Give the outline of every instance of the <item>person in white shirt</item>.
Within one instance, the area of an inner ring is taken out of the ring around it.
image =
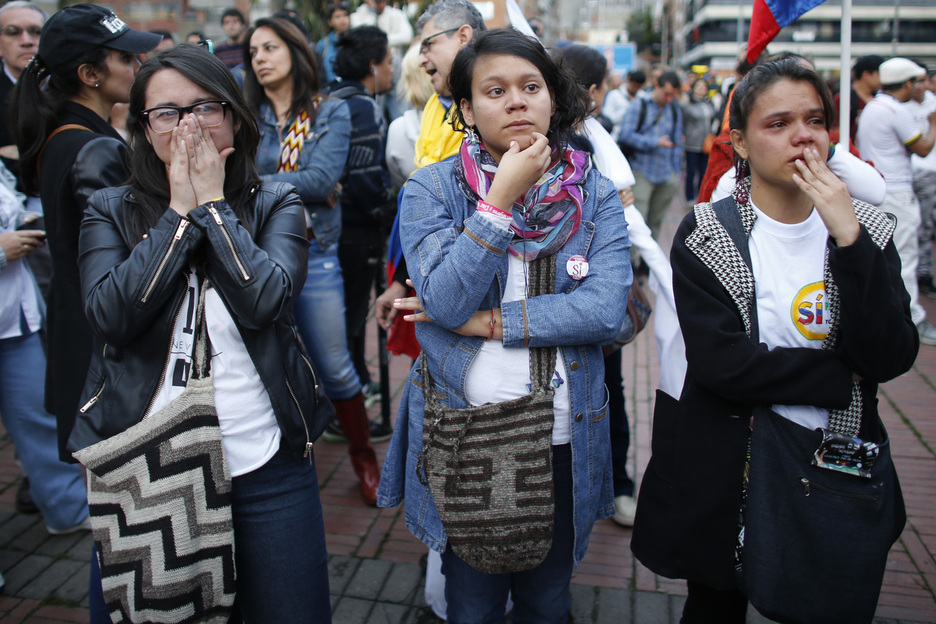
[[[646,82],[646,74],[640,70],[635,70],[628,73],[626,81],[618,87],[608,90],[602,110],[602,114],[614,124],[610,133],[613,138],[619,136],[623,119],[629,105],[641,90]]]
[[[59,461],[55,417],[43,407],[46,359],[38,333],[44,320],[45,305],[24,258],[45,246],[45,232],[30,223],[38,215],[25,211],[24,196],[15,191],[15,177],[0,163],[0,294],[0,415],[4,427],[12,440],[24,471],[31,481],[30,493],[43,518],[49,533],[56,535],[90,530],[85,487],[80,466]]]
[[[917,236],[921,220],[919,204],[913,191],[910,155],[927,156],[936,142],[936,111],[928,115],[929,127],[926,133],[921,132],[910,114],[901,104],[910,100],[916,81],[925,76],[925,70],[908,59],[896,57],[882,63],[879,69],[882,89],[865,107],[859,119],[856,141],[863,157],[872,162],[886,180],[886,197],[880,208],[897,216],[897,228],[894,234],[894,240],[902,265],[902,279],[911,299],[911,314],[922,344],[936,345],[936,329],[926,319],[926,312],[920,304],[917,279],[918,247]]]
[[[933,260],[934,222],[936,222],[936,149],[932,149],[925,158],[912,153],[911,160],[914,192],[920,205],[921,213],[921,224],[918,237],[919,253],[919,260],[917,268],[917,278],[920,293],[932,298],[936,298],[936,286],[933,279]],[[936,87],[936,71],[929,77],[916,81],[911,99],[902,105],[910,112],[922,133],[926,133],[931,125],[929,117],[936,109],[936,95],[933,91]]]

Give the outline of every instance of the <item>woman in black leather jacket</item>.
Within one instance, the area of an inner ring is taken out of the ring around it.
[[[77,260],[79,227],[89,195],[102,188],[127,182],[126,143],[108,121],[113,104],[128,102],[131,81],[140,67],[136,54],[153,50],[160,41],[160,36],[130,29],[108,9],[86,4],[64,8],[45,23],[38,53],[25,68],[12,94],[10,116],[20,155],[20,171],[28,192],[41,196],[53,271],[48,298],[46,396],[46,409],[56,416],[60,457],[65,461],[72,461],[64,446],[72,427],[91,354],[93,336],[82,314]]]
[[[98,341],[69,448],[72,452],[119,433],[165,405],[184,390],[193,347],[191,318],[201,290],[205,289],[205,316],[212,349],[212,377],[224,449],[233,479],[232,503],[238,584],[236,608],[248,622],[317,622],[330,620],[324,531],[311,443],[325,425],[314,421],[317,385],[294,328],[293,304],[306,277],[307,245],[302,203],[292,186],[280,183],[261,184],[254,163],[258,140],[257,126],[233,78],[222,62],[203,49],[184,45],[160,53],[144,64],[130,92],[131,177],[129,186],[102,190],[91,197],[81,229],[79,262],[84,310]]]
[[[45,409],[55,416],[60,460],[72,460],[64,445],[71,430],[91,356],[92,334],[81,312],[80,283],[77,264],[79,227],[89,196],[96,190],[125,182],[128,174],[125,162],[126,143],[107,121],[114,104],[127,102],[132,79],[140,67],[136,54],[153,50],[162,38],[156,35],[131,29],[109,9],[89,4],[70,6],[54,14],[44,25],[38,51],[22,73],[10,99],[10,120],[20,157],[20,173],[29,193],[41,197],[52,267],[45,327],[47,351],[45,382]],[[92,555],[89,599],[91,624],[110,623],[101,590],[96,556]]]

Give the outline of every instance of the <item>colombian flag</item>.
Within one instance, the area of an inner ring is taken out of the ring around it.
[[[747,54],[747,59],[751,64],[773,39],[781,29],[793,23],[803,14],[821,4],[823,0],[754,0],[753,10],[749,34]]]

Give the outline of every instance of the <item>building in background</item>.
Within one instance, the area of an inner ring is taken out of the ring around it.
[[[874,53],[886,57],[899,56],[917,59],[932,67],[936,65],[936,15],[933,0],[852,0],[852,58]],[[715,71],[732,71],[741,53],[745,50],[753,2],[748,0],[682,0],[682,25],[678,28],[676,57],[680,66],[686,67],[695,64],[709,65]],[[836,73],[840,68],[841,0],[828,0],[802,16],[794,23],[781,31],[768,47],[768,52],[792,51],[814,60],[818,71],[825,73]],[[741,43],[739,47],[739,12],[741,16]]]

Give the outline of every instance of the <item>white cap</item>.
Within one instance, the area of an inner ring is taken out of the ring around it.
[[[882,85],[892,85],[901,84],[913,78],[925,76],[926,72],[923,68],[906,58],[897,57],[888,60],[881,64],[879,68],[879,77]]]

